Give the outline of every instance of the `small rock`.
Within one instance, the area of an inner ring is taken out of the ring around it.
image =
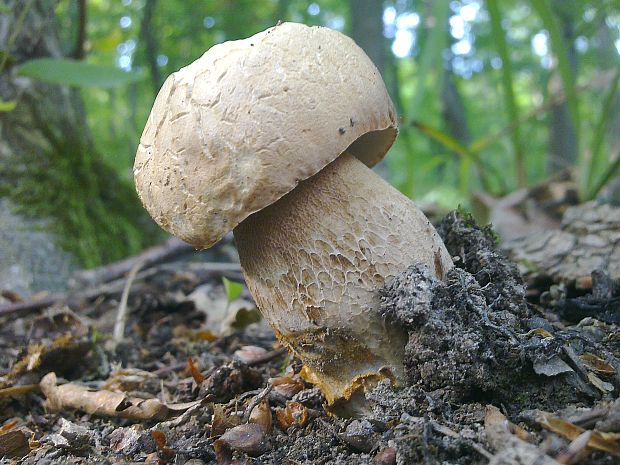
[[[263,356],[267,353],[267,350],[261,347],[251,345],[247,345],[242,347],[234,352],[234,358],[245,364],[249,364]]]
[[[321,392],[318,388],[314,388],[310,389],[305,389],[299,392],[293,396],[292,400],[300,403],[311,409],[321,409],[324,401],[324,398]]]
[[[342,437],[345,442],[355,450],[368,453],[374,448],[380,436],[375,432],[371,423],[367,420],[353,420],[347,427]]]
[[[380,465],[396,465],[396,450],[390,447],[386,447],[376,454],[373,460],[373,464]]]
[[[266,436],[263,427],[257,424],[249,423],[231,428],[223,434],[217,442],[231,448],[247,454],[252,457],[257,457],[270,450],[270,444]]]
[[[49,436],[50,441],[57,447],[69,450],[79,451],[87,449],[91,445],[92,439],[92,433],[85,427],[76,424],[61,417],[61,427],[58,433]]]
[[[142,425],[134,425],[130,427],[117,428],[109,435],[110,447],[114,449],[115,451],[124,455],[129,456],[139,452],[149,453],[155,452],[157,448],[151,434],[144,431]]]

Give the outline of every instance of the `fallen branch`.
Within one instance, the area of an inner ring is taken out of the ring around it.
[[[155,246],[147,249],[137,255],[103,266],[94,269],[77,272],[73,277],[74,287],[89,287],[100,284],[109,282],[122,277],[128,273],[137,263],[143,263],[143,267],[146,268],[164,262],[173,258],[179,257],[196,251],[195,248],[177,238],[171,237],[161,245]]]
[[[126,283],[126,278],[121,278],[81,292],[64,294],[54,294],[44,298],[30,301],[13,303],[0,305],[0,317],[16,314],[22,315],[47,308],[58,303],[67,303],[70,307],[74,307],[78,306],[80,301],[93,299],[102,296],[120,295],[124,288]],[[239,263],[208,263],[189,263],[184,267],[189,271],[204,273],[205,276],[224,276],[230,279],[240,281],[244,281]],[[156,268],[145,269],[136,275],[135,281],[140,281],[164,271],[170,271],[170,265],[164,264]]]
[[[0,306],[0,317],[16,313],[23,314],[43,309],[51,306],[57,302],[63,300],[66,296],[63,294],[54,294],[47,297],[30,301],[19,302],[1,305]]]

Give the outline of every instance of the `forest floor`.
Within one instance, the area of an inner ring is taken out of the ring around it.
[[[110,463],[239,464],[596,464],[620,464],[620,329],[620,297],[617,284],[604,267],[578,279],[565,280],[545,272],[540,260],[526,275],[528,287],[516,266],[496,249],[494,232],[476,227],[468,217],[453,212],[437,227],[457,265],[442,283],[422,268],[412,267],[381,291],[383,311],[410,331],[405,360],[409,386],[396,390],[384,382],[368,393],[369,411],[358,419],[340,419],[326,414],[321,393],[299,377],[301,364],[281,348],[245,293],[233,296],[222,286],[222,275],[239,279],[239,270],[199,263],[177,262],[153,266],[113,282],[73,291],[79,298],[64,299],[43,310],[0,313],[0,464],[106,464]],[[114,328],[122,329],[119,309],[127,311],[123,338],[113,341]]]

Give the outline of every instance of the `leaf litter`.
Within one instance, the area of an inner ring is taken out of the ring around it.
[[[597,304],[607,311],[584,316],[576,321],[563,319],[567,298],[590,302],[587,291],[575,296],[573,287],[554,282],[531,292],[538,283],[529,273],[527,290],[518,268],[499,251],[491,228],[479,228],[463,213],[451,213],[438,228],[457,264],[443,282],[435,280],[427,270],[413,266],[381,291],[383,313],[409,329],[409,340],[406,348],[407,386],[399,390],[382,381],[369,394],[370,412],[362,418],[341,419],[326,414],[321,393],[298,377],[302,366],[279,346],[243,290],[195,264],[180,262],[161,264],[137,274],[128,295],[125,337],[115,346],[110,342],[123,285],[108,286],[106,292],[67,306],[60,304],[39,314],[4,319],[0,327],[0,342],[7,348],[0,361],[0,463],[43,464],[57,463],[300,464],[406,464],[413,463],[496,464],[615,464],[620,450],[619,352],[620,334],[605,300],[619,299],[617,288],[596,284],[614,280],[595,270],[589,285]]]

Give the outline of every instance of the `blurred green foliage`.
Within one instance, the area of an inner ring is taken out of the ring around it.
[[[620,118],[618,88],[620,64],[620,4],[615,0],[468,0],[438,1],[384,0],[382,28],[376,36],[386,51],[385,79],[402,118],[400,137],[387,158],[391,181],[407,195],[451,209],[459,204],[467,205],[473,192],[481,189],[498,196],[556,175],[558,165],[574,170],[583,199],[594,197],[613,184],[618,171],[620,148]],[[168,74],[195,60],[210,47],[222,41],[247,37],[282,20],[324,25],[352,34],[350,9],[360,7],[363,2],[328,0],[215,0],[195,2],[176,0],[87,0],[86,51],[87,66],[115,67],[127,73],[127,83],[82,88],[88,123],[105,164],[131,182],[131,168],[137,143],[159,86]],[[77,1],[62,0],[55,11],[67,51],[75,43],[80,19]],[[576,140],[576,161],[553,154],[554,134]],[[67,84],[83,85],[84,70],[64,71]],[[569,122],[558,120],[553,112],[565,107]],[[0,112],[10,109],[11,102],[0,102]]]

